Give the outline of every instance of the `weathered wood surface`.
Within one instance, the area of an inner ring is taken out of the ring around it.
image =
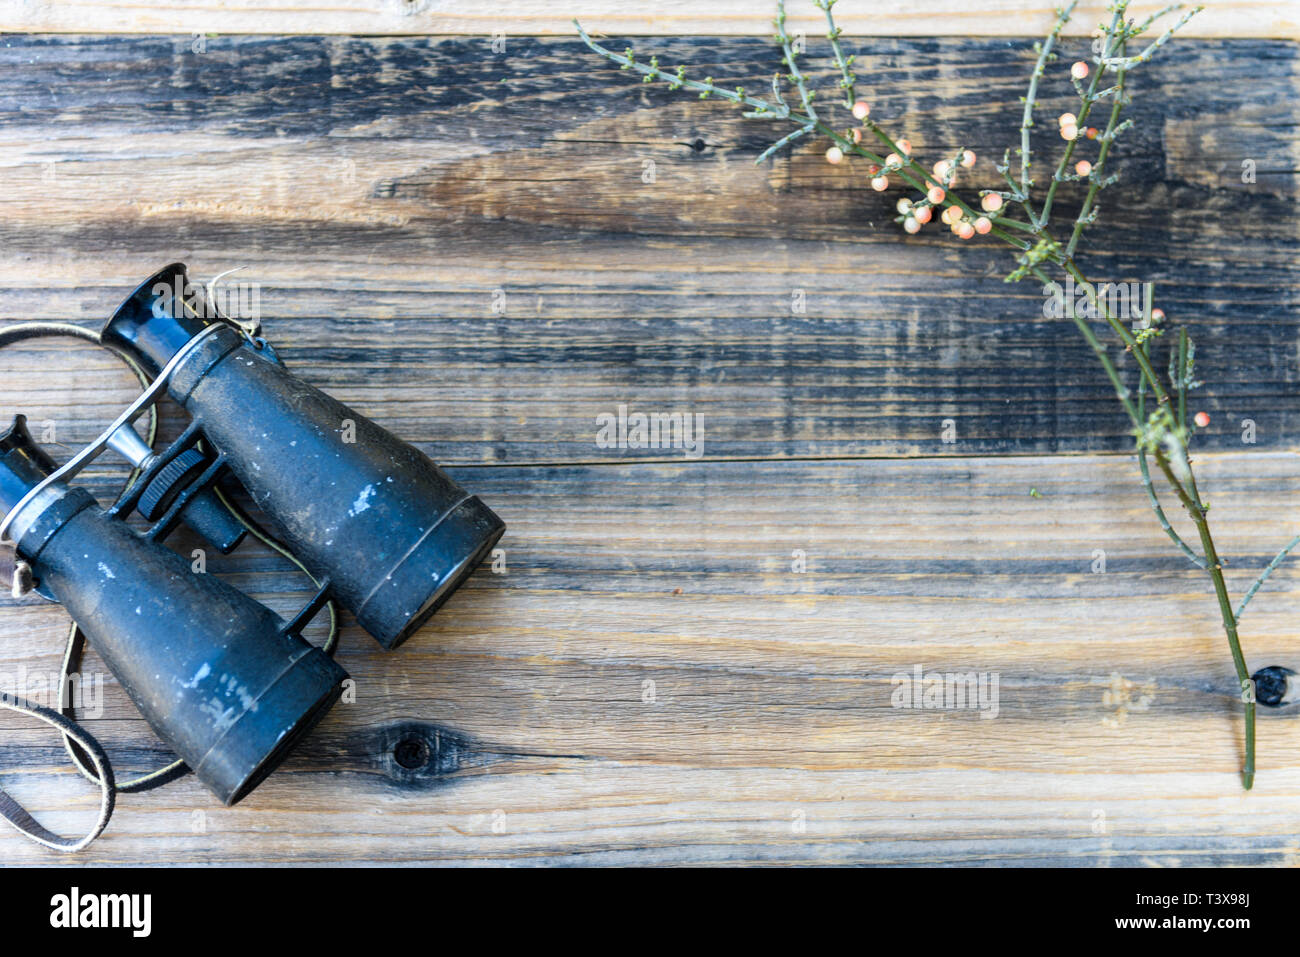
[[[1300,767],[1291,714],[1264,716],[1257,791],[1239,792],[1240,718],[1213,596],[1155,526],[1128,456],[1052,455],[1128,448],[1111,395],[1069,324],[1044,320],[1039,289],[1003,285],[1007,253],[932,233],[905,240],[885,219],[898,191],[878,197],[808,146],[766,168],[751,165],[775,129],[629,82],[567,41],[510,39],[503,58],[461,39],[216,38],[198,55],[186,38],[6,38],[0,49],[0,318],[100,319],[139,278],[177,257],[205,278],[238,264],[259,287],[267,334],[299,373],[435,454],[507,519],[507,575],[481,570],[417,638],[388,655],[347,621],[341,662],[359,680],[357,703],[339,707],[285,767],[237,809],[224,810],[194,781],[123,800],[109,833],[78,861],[480,862],[1292,863],[1300,852]],[[1138,83],[1135,129],[1085,269],[1109,280],[1157,280],[1160,305],[1193,326],[1211,428],[1200,435],[1202,478],[1236,593],[1297,529],[1297,404],[1296,47],[1284,42],[1184,42]],[[986,159],[970,187],[989,184],[988,160],[1010,141],[1025,52],[1000,40],[859,40],[881,88],[905,81],[915,95],[872,94],[879,116],[907,115],[908,137],[933,158],[968,143]],[[70,344],[42,343],[0,352],[0,412],[25,411],[71,449],[92,437],[132,394],[115,361]],[[0,714],[2,783],[67,832],[90,818],[93,798],[46,731]],[[1000,675],[1000,716],[891,708],[892,676],[914,668]],[[618,409],[703,415],[704,453],[600,448],[595,417]],[[64,618],[58,608],[2,602],[0,675],[55,667]],[[1296,573],[1284,567],[1243,622],[1250,665],[1295,664]],[[756,39],[647,43],[715,75],[760,82],[774,59]],[[252,545],[210,567],[287,614],[306,593],[281,560]],[[167,757],[110,679],[104,716],[92,722],[125,774]],[[402,733],[436,743],[429,767],[407,772],[392,757]],[[52,856],[11,836],[6,860],[48,862]],[[1065,106],[1064,83],[1052,83],[1044,115]],[[1240,182],[1241,159],[1257,160],[1258,182]],[[1243,418],[1256,422],[1258,444],[1241,444]],[[806,290],[807,313],[790,313],[795,289]]]
[[[1300,845],[1300,768],[1294,715],[1264,715],[1257,791],[1239,791],[1240,721],[1231,667],[1202,576],[1177,562],[1147,514],[1131,464],[1121,457],[1089,457],[486,467],[458,470],[510,523],[506,576],[480,571],[423,633],[390,655],[350,625],[339,660],[358,679],[357,703],[338,707],[286,765],[241,806],[225,810],[192,780],[150,794],[124,796],[110,832],[78,860],[113,862],[268,860],[276,861],[653,863],[766,861],[1140,864],[1292,862]],[[1240,453],[1201,461],[1238,590],[1297,520],[1296,456]],[[2,715],[4,783],[70,832],[89,817],[94,796],[70,773],[51,733]],[[924,670],[999,673],[999,715],[891,708],[893,674]],[[1252,663],[1294,662],[1300,574],[1286,569],[1243,621]],[[5,614],[5,667],[52,668],[63,619],[58,609],[37,604]],[[123,770],[160,765],[166,755],[110,680],[103,717],[91,724]],[[281,562],[254,548],[211,567],[286,613],[305,593]],[[429,770],[404,773],[391,754],[401,732],[438,736],[441,749]],[[44,861],[50,856],[16,837],[4,840],[7,861]],[[794,550],[807,552],[807,572],[791,571]],[[1093,573],[1096,549],[1106,551],[1106,572]]]
[[[382,0],[321,3],[314,0],[224,0],[219,5],[199,0],[178,0],[163,7],[126,0],[5,0],[0,5],[0,31],[83,33],[176,33],[194,31],[247,34],[346,34],[379,35],[467,34],[570,34],[574,17],[594,27],[632,34],[686,35],[695,34],[767,35],[774,5],[763,0],[720,0],[706,5],[682,0],[661,0],[652,4],[627,0],[576,0],[560,5],[544,0],[513,0],[507,5],[457,0]],[[978,6],[954,0],[852,0],[836,9],[837,22],[848,32],[875,35],[943,35],[1014,36],[1047,31],[1056,5],[1040,0],[983,0]],[[1300,18],[1293,3],[1271,0],[1216,0],[1188,26],[1189,36],[1300,37]],[[818,37],[826,32],[822,14],[808,2],[790,4],[790,27]],[[1106,3],[1090,0],[1079,5],[1076,19],[1069,29],[1073,35],[1087,35],[1106,10]],[[1141,16],[1155,12],[1161,4],[1141,4],[1134,9]]]
[[[859,170],[829,167],[815,142],[763,168],[751,162],[782,128],[740,119],[733,109],[646,88],[568,41],[522,39],[496,60],[465,40],[223,39],[196,55],[182,39],[12,38],[0,42],[0,247],[0,308],[7,317],[99,317],[156,265],[181,257],[206,276],[243,264],[239,278],[258,283],[273,336],[344,395],[438,447],[445,460],[474,462],[590,460],[595,417],[615,406],[704,414],[708,456],[747,457],[1127,449],[1124,416],[1071,323],[1044,321],[1038,284],[1004,285],[1012,257],[989,241],[962,243],[937,227],[910,241],[888,219],[901,192],[872,193]],[[1103,239],[1081,261],[1097,280],[1156,282],[1157,304],[1192,327],[1205,387],[1196,401],[1216,419],[1203,442],[1240,449],[1243,418],[1255,421],[1259,448],[1288,448],[1300,430],[1297,182],[1299,105],[1294,44],[1215,41],[1175,44],[1158,67],[1135,80],[1137,126],[1122,143],[1123,184],[1103,194]],[[1027,61],[1023,42],[864,40],[863,73],[877,78],[876,113],[894,118],[928,160],[969,144],[985,157],[969,188],[994,184],[991,162],[1014,137]],[[690,61],[698,72],[759,84],[774,62],[772,47],[758,40],[654,42],[665,62]],[[1044,119],[1068,107],[1066,82],[1045,84]],[[1257,182],[1241,183],[1241,160],[1256,161]],[[414,398],[407,387],[422,368],[430,380]],[[944,443],[941,423],[953,418],[959,442]],[[1078,197],[1069,189],[1057,208],[1069,216]],[[800,289],[807,311],[792,314]]]

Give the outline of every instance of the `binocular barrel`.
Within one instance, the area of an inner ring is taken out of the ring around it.
[[[491,550],[505,529],[501,520],[475,496],[462,489],[422,453],[358,413],[293,375],[265,348],[259,348],[227,324],[198,345],[173,370],[167,389],[222,454],[255,503],[271,518],[291,550],[317,578],[328,580],[329,591],[386,649],[398,646],[434,613]],[[103,330],[102,340],[128,352],[155,375],[195,336],[214,322],[221,322],[188,282],[184,264],[172,264],[144,283],[126,300]]]
[[[346,674],[330,657],[286,629],[284,621],[269,609],[211,575],[193,572],[188,562],[172,550],[133,531],[124,521],[108,517],[88,492],[56,481],[21,508],[9,528],[19,556],[29,563],[40,593],[63,604],[156,732],[225,804],[235,804],[261,782],[340,697]],[[32,440],[20,415],[0,438],[0,511],[7,512],[54,470],[54,463]]]

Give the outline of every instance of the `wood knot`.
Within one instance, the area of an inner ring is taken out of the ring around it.
[[[406,785],[424,785],[436,783],[462,769],[471,750],[468,739],[445,728],[432,724],[416,722],[402,722],[377,729],[374,750],[379,770],[392,781]]]

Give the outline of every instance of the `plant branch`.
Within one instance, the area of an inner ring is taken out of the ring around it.
[[[845,90],[845,106],[851,109],[856,98],[855,87],[856,75],[852,73],[851,68],[854,57],[844,58],[838,39],[843,31],[835,23],[831,9],[837,0],[814,0],[815,4],[824,12],[828,26],[827,38],[830,44],[835,62],[841,73],[840,87]]]
[[[1272,573],[1296,546],[1300,544],[1300,535],[1298,535],[1286,546],[1282,549],[1260,574],[1245,594],[1235,610],[1235,617],[1239,622],[1249,602]]]
[[[1057,11],[1057,20],[1046,38],[1038,47],[1039,56],[1032,72],[1024,102],[1020,132],[1021,136],[1020,159],[1020,201],[1033,224],[1039,222],[1029,202],[1030,189],[1033,184],[1030,169],[1032,162],[1030,129],[1034,126],[1033,113],[1035,108],[1038,83],[1045,70],[1046,65],[1052,58],[1052,49],[1077,5],[1077,0],[1072,0],[1065,8]]]

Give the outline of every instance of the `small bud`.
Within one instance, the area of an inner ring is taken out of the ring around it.
[[[982,235],[990,232],[992,228],[992,222],[986,217],[980,217],[975,220],[974,227],[976,232]]]
[[[1210,422],[1210,418],[1209,414],[1203,411],[1199,411],[1194,417],[1195,424],[1200,428],[1204,428],[1208,426]]]
[[[972,168],[976,163],[977,158],[975,153],[968,149],[963,151],[962,156],[960,161],[960,165],[965,168]]]
[[[945,190],[937,186],[931,186],[927,192],[927,196],[931,203],[938,204],[943,202],[946,195]]]
[[[1089,65],[1084,61],[1076,61],[1071,68],[1071,74],[1074,79],[1079,80],[1085,79],[1089,74]]]
[[[1076,164],[1075,169],[1078,176],[1087,178],[1092,170],[1092,164],[1086,160],[1081,160]]]
[[[917,221],[922,224],[928,223],[932,217],[932,207],[928,206],[922,206],[913,208],[912,215]]]
[[[904,215],[908,214],[912,207],[912,201],[904,197],[899,199],[896,205],[896,208],[899,213]]]
[[[911,156],[912,148],[912,144],[907,139],[901,139],[896,142],[897,147],[903,154]]]
[[[870,106],[864,101],[856,101],[852,107],[852,115],[859,121],[866,119],[870,113]]]
[[[999,194],[991,193],[982,197],[981,202],[982,209],[988,212],[996,212],[1002,208],[1003,204],[1003,199]]]
[[[1078,135],[1077,126],[1073,125],[1062,126],[1060,133],[1061,137],[1068,141],[1072,141],[1076,139]]]
[[[958,226],[957,234],[964,240],[972,238],[975,234],[976,231],[974,226],[968,222],[963,222]]]
[[[1086,137],[1090,140],[1095,140],[1097,137],[1099,132],[1096,127],[1088,127],[1085,131]]]
[[[838,164],[843,160],[844,155],[841,149],[837,146],[833,146],[827,149],[825,156],[828,162],[832,164]]]
[[[911,216],[907,216],[904,221],[903,226],[906,232],[910,234],[914,234],[920,231],[922,224],[915,218]]]
[[[879,192],[888,189],[889,185],[889,179],[885,176],[878,176],[869,181],[872,189]]]
[[[1077,117],[1072,113],[1067,112],[1062,114],[1058,118],[1058,126],[1062,127],[1069,126],[1077,126]]]

